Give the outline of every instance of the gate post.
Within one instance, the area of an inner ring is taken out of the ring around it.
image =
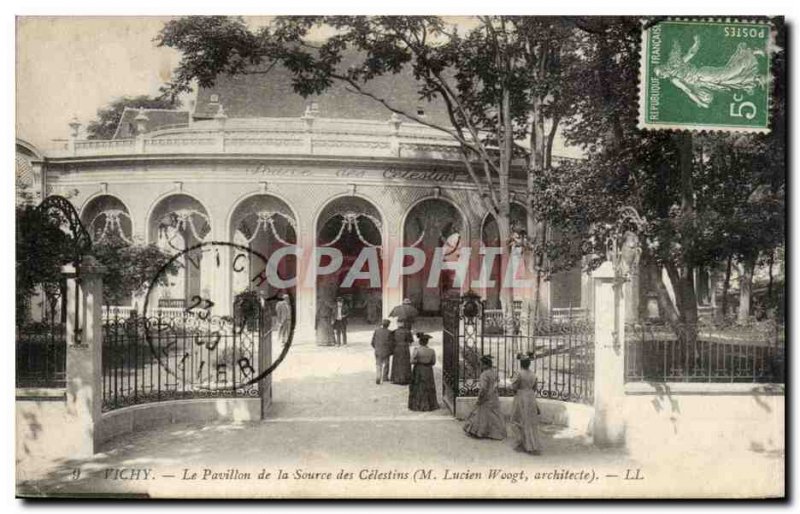
[[[66,295],[65,299],[67,315],[66,326],[66,381],[67,415],[78,428],[76,439],[73,443],[74,450],[69,454],[75,457],[86,457],[95,454],[99,440],[95,428],[101,414],[102,390],[102,276],[106,269],[91,256],[86,255],[82,260],[79,273],[72,263],[63,267],[62,272],[66,278]]]
[[[593,274],[595,333],[594,411],[593,434],[595,446],[616,446],[625,444],[624,401],[625,397],[624,378],[624,351],[625,289],[622,278],[617,275],[611,262],[605,261]]]

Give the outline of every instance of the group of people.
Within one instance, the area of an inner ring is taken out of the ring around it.
[[[376,384],[381,384],[385,381],[390,381],[394,384],[409,386],[408,408],[414,411],[429,411],[439,409],[437,398],[433,368],[436,362],[435,351],[428,347],[431,336],[423,332],[416,332],[418,345],[411,354],[411,346],[413,342],[412,329],[416,313],[409,299],[405,299],[402,306],[395,307],[390,315],[398,318],[398,328],[393,331],[389,329],[391,322],[387,319],[383,320],[380,327],[373,333],[371,345],[374,349],[376,365]]]
[[[398,329],[390,330],[391,321],[385,318],[373,333],[371,345],[374,350],[376,369],[375,383],[379,385],[385,382],[409,386],[408,408],[413,411],[431,411],[439,408],[433,369],[436,363],[436,352],[428,346],[431,336],[423,332],[415,333],[419,344],[412,353],[413,334],[412,327],[417,314],[409,299],[405,299],[402,305],[394,308],[389,315],[398,319]],[[536,399],[537,378],[531,368],[531,354],[517,356],[520,362],[520,370],[513,375],[511,385],[515,393],[511,412],[510,423],[517,450],[537,455],[541,453],[542,447],[539,431],[540,408]],[[501,408],[497,387],[499,378],[491,356],[485,354],[480,360],[479,392],[476,404],[466,420],[463,429],[470,437],[502,440],[507,437],[507,424]],[[334,340],[333,345],[339,346],[347,344],[346,332],[349,309],[341,297],[337,297],[335,305],[328,316]]]
[[[316,326],[317,344],[324,346],[347,346],[347,323],[350,312],[350,308],[342,296],[337,296],[335,302],[331,304],[327,302],[320,301],[318,305]]]
[[[535,389],[537,380],[535,375],[530,369],[531,355],[520,355],[520,371],[513,376],[512,385],[515,395],[512,406],[510,422],[515,440],[515,449],[536,455],[540,454],[542,450],[541,440],[539,434],[539,423],[540,409],[536,399]],[[501,411],[499,397],[497,391],[498,376],[490,356],[486,355],[480,359],[482,369],[479,379],[479,393],[475,407],[469,415],[464,425],[464,430],[470,437],[503,440],[507,435],[506,420]]]

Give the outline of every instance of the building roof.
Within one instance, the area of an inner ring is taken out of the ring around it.
[[[138,115],[140,111],[144,111],[149,120],[146,123],[147,132],[167,128],[173,126],[188,126],[190,113],[186,110],[156,109],[139,109],[126,107],[123,112],[114,135],[112,139],[129,139],[136,136],[136,123],[135,119]]]
[[[389,120],[391,113],[387,108],[376,100],[351,91],[342,83],[337,81],[321,95],[304,98],[292,89],[292,73],[280,65],[276,65],[266,73],[246,75],[220,75],[213,87],[198,89],[194,114],[195,120],[212,119],[218,112],[221,104],[228,119],[279,118],[297,118],[303,115],[308,105],[315,102],[318,109],[316,116],[320,118],[383,121]],[[404,111],[417,114],[420,109],[429,121],[447,127],[451,124],[442,100],[436,99],[430,102],[421,101],[417,92],[417,84],[410,69],[405,68],[400,73],[377,77],[364,86],[367,90]],[[569,147],[559,132],[554,143],[553,150],[554,157],[573,159],[583,158],[584,154],[579,148]],[[357,62],[356,54],[345,54],[342,61],[342,68]]]
[[[217,114],[220,102],[228,118],[256,118],[260,117],[281,118],[301,116],[312,101],[317,103],[319,117],[345,119],[378,120],[383,121],[389,119],[391,113],[382,104],[371,98],[349,91],[343,83],[337,81],[321,95],[304,98],[293,90],[291,72],[279,65],[275,65],[268,73],[236,76],[221,75],[212,87],[199,89],[194,116],[199,119],[210,118]],[[399,73],[376,78],[364,86],[368,91],[388,100],[401,109],[416,115],[420,109],[427,119],[436,123],[449,125],[449,120],[441,100],[426,102],[419,99],[417,92],[417,84],[408,68]],[[356,63],[356,56],[345,55],[342,66],[346,68],[349,60]]]

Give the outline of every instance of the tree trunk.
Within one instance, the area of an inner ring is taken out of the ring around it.
[[[773,271],[775,259],[775,249],[771,249],[768,262],[768,280],[767,295],[768,305],[772,307],[773,301],[773,295],[774,271]]]
[[[497,212],[496,217],[500,243],[502,251],[500,255],[500,276],[498,279],[500,282],[500,302],[504,317],[510,317],[513,313],[513,306],[514,296],[512,287],[506,287],[507,278],[506,274],[515,272],[509,268],[510,262],[510,250],[508,244],[510,237],[510,220],[507,210],[506,212]]]
[[[683,336],[685,343],[693,348],[697,338],[697,327],[698,317],[697,300],[694,283],[694,266],[687,261],[684,253],[679,274],[674,272],[671,265],[667,267],[676,293],[676,297],[680,296],[680,317],[683,324]],[[682,133],[675,136],[678,140],[679,158],[681,185],[681,214],[683,231],[689,233],[685,239],[690,240],[695,229],[694,216],[693,160],[693,141],[691,133]],[[673,279],[673,274],[677,276],[677,280]],[[677,334],[680,338],[682,334]]]
[[[738,315],[736,320],[740,323],[746,323],[750,316],[751,304],[752,282],[755,265],[755,259],[746,259],[742,264],[740,268],[740,276],[739,281],[740,297]]]
[[[659,315],[672,326],[677,325],[679,321],[678,316],[678,311],[676,306],[671,299],[667,290],[666,286],[663,281],[663,267],[654,265],[646,267],[648,278],[652,288],[656,293],[656,297],[659,309]]]
[[[732,257],[728,256],[727,260],[725,277],[723,286],[722,311],[722,318],[726,319],[728,315],[728,296],[730,287],[730,283],[732,268]]]

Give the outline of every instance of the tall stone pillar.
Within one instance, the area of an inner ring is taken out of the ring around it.
[[[299,250],[302,254],[297,259],[295,296],[294,300],[295,328],[293,343],[313,343],[315,339],[316,299],[316,284],[317,280],[315,247],[316,239],[311,223],[310,216],[303,216],[305,226],[299,226],[297,230]]]
[[[382,245],[382,275],[381,279],[382,285],[382,319],[388,318],[389,314],[394,307],[401,305],[404,298],[403,285],[404,277],[401,275],[397,281],[390,280],[390,271],[398,252],[403,246],[401,226],[391,226],[385,220],[386,229],[384,233],[386,240]],[[402,266],[404,260],[398,259],[397,266]],[[427,280],[427,275],[424,280]]]
[[[593,272],[594,289],[594,308],[595,330],[594,409],[593,435],[595,446],[614,446],[623,445],[625,441],[624,400],[625,399],[624,376],[624,352],[625,288],[616,277],[612,264],[607,261]]]
[[[96,431],[96,424],[100,421],[102,396],[102,369],[101,365],[102,347],[102,275],[106,270],[92,256],[85,256],[78,272],[72,264],[62,267],[67,283],[66,300],[67,310],[66,337],[67,348],[66,363],[66,380],[67,414],[71,421],[81,428],[76,432],[78,440],[72,442],[75,449],[74,457],[87,457],[94,454],[99,443]]]

